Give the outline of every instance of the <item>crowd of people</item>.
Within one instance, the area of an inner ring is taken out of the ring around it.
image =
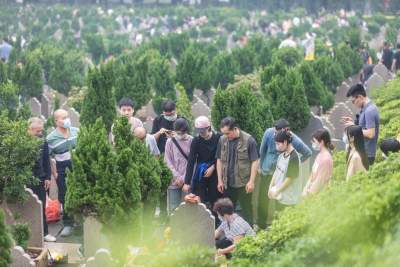
[[[177,113],[175,103],[170,100],[164,101],[162,114],[155,119],[151,133],[147,133],[140,120],[134,117],[134,105],[132,99],[124,98],[119,103],[120,115],[127,117],[131,125],[132,134],[146,145],[150,153],[156,157],[162,157],[172,174],[171,181],[166,193],[167,197],[160,200],[160,210],[171,215],[184,199],[191,199],[194,195],[211,210],[215,217],[216,223],[215,237],[219,255],[229,255],[234,249],[236,242],[244,236],[254,235],[256,229],[268,229],[278,213],[288,207],[296,205],[305,198],[319,193],[328,186],[332,177],[334,164],[332,156],[333,146],[329,130],[322,128],[317,130],[311,135],[312,150],[296,135],[291,131],[289,122],[283,118],[277,120],[271,128],[267,128],[259,146],[254,137],[240,128],[234,118],[228,117],[221,120],[219,129],[213,129],[210,120],[204,116],[196,117],[194,124],[194,136],[191,135],[191,124]],[[42,202],[46,204],[46,192],[49,188],[51,175],[57,180],[59,202],[63,205],[65,201],[65,195],[68,189],[66,185],[66,170],[72,171],[71,151],[76,148],[79,129],[72,127],[67,111],[60,109],[54,112],[55,129],[43,139],[44,123],[40,118],[30,118],[28,133],[44,140],[39,158],[33,170],[33,175],[40,179],[40,185],[31,186]],[[347,96],[360,111],[356,118],[342,117],[342,123],[346,126],[343,138],[347,151],[347,180],[359,172],[365,172],[374,164],[377,148],[380,122],[378,109],[367,96],[364,86],[358,83],[349,89]],[[70,236],[74,223],[73,218],[63,211],[62,219],[64,226],[60,236]],[[381,150],[386,154],[400,150],[400,143],[394,139],[382,141]],[[313,154],[312,149],[316,154],[309,177],[303,177],[302,166]],[[57,239],[48,233],[46,221],[44,216],[44,241],[53,242]],[[252,192],[258,192],[257,201],[253,199]],[[257,203],[257,210],[253,208],[253,201]],[[109,142],[113,142],[112,129]]]

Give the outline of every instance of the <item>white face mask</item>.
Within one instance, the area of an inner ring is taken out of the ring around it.
[[[184,133],[186,134],[178,134],[176,135],[176,139],[180,140],[184,140],[187,139],[188,135],[189,134]]]
[[[64,119],[63,126],[62,127],[66,129],[69,129],[71,126],[71,120],[69,118],[65,118],[67,119]]]
[[[313,142],[312,144],[312,148],[316,151],[320,151],[321,147],[320,149],[320,144],[316,143]]]
[[[348,137],[346,133],[344,133],[342,140],[347,146],[349,144],[348,139]]]

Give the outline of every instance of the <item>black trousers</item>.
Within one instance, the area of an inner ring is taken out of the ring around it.
[[[68,169],[72,171],[72,162],[69,160],[65,160],[67,161],[56,162],[57,174],[58,176],[56,180],[57,181],[58,191],[58,199],[63,206],[63,218],[62,216],[64,226],[72,226],[73,222],[73,219],[69,216],[65,210],[65,196],[67,191],[66,178],[66,173]]]
[[[236,188],[227,186],[229,187],[224,191],[224,197],[228,197],[233,203],[234,207],[236,207],[237,202],[239,202],[242,210],[241,213],[242,217],[251,225],[253,224],[252,200],[252,193],[246,193],[245,187]]]
[[[261,229],[265,229],[267,226],[268,210],[269,200],[267,192],[272,178],[272,175],[264,175],[260,177],[260,182],[258,198],[257,217],[257,224]]]
[[[42,203],[42,207],[43,225],[43,231],[45,237],[48,233],[48,227],[46,219],[45,211],[46,205],[46,191],[44,185],[44,181],[42,180],[36,185],[30,185],[29,187],[33,192],[33,193],[37,195],[39,199]]]
[[[223,249],[228,247],[234,244],[233,243],[231,240],[230,240],[224,237],[225,238],[223,238],[216,240],[216,248],[219,249]],[[231,254],[231,253],[227,254],[226,253],[226,257],[229,259],[230,259],[232,255]]]
[[[217,191],[218,180],[217,176],[214,174],[210,177],[204,177],[197,186],[194,193],[198,195],[203,203],[209,203],[211,209],[212,211],[213,206],[217,199],[221,197],[221,194]]]
[[[375,158],[376,157],[368,157],[369,165],[370,166],[372,166],[374,164]]]

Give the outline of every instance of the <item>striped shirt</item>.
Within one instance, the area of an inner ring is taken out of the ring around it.
[[[254,230],[251,227],[245,220],[238,215],[233,213],[232,217],[232,221],[229,222],[225,220],[224,219],[218,228],[218,231],[220,231],[224,232],[226,238],[234,242],[234,238],[240,236],[254,236],[255,234]]]
[[[69,127],[70,133],[70,137],[66,138],[56,129],[51,132],[47,137],[46,139],[48,143],[49,147],[49,151],[50,155],[54,156],[55,160],[60,162],[61,161],[71,160],[71,150],[72,150],[76,147],[77,143],[77,138],[79,131],[79,129],[74,127]]]

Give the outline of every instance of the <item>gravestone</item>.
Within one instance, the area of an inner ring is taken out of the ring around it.
[[[334,138],[333,140],[332,138],[332,143],[334,146],[336,151],[341,151],[345,150],[346,146],[346,144],[342,141],[341,137],[340,139],[336,138]]]
[[[8,203],[5,201],[2,202],[1,207],[5,213],[6,221],[5,219],[7,225],[12,225],[16,222],[14,218],[15,215],[20,215],[17,222],[22,223],[27,223],[29,227],[31,234],[28,244],[29,247],[43,247],[43,230],[42,203],[35,194],[33,194],[32,190],[27,188],[26,190],[27,194],[27,198],[25,202],[21,203]]]
[[[38,99],[34,97],[29,100],[29,105],[32,115],[35,116],[40,117],[41,115],[41,104],[38,100]]]
[[[84,267],[111,267],[116,266],[116,263],[112,258],[110,251],[106,249],[101,249],[97,250],[93,257],[88,258],[86,262],[87,263],[82,266]]]
[[[211,115],[211,111],[209,107],[200,99],[196,102],[196,103],[192,105],[192,113],[195,119],[196,118],[199,116],[203,116],[210,117]]]
[[[333,133],[335,129],[334,128],[333,124],[328,120],[328,116],[326,115],[325,115],[321,117],[321,120],[324,126],[324,128],[328,129],[328,130],[330,133],[331,137],[333,137]]]
[[[214,236],[215,228],[215,218],[203,203],[181,203],[171,216],[170,220],[172,236],[172,240],[180,242],[180,244],[184,246],[197,245],[213,248],[215,247],[215,240]]]
[[[11,256],[12,262],[10,266],[11,267],[35,267],[36,265],[34,262],[27,253],[26,254],[22,247],[18,246],[16,246],[11,249]]]
[[[348,98],[346,96],[347,93],[350,88],[350,86],[345,82],[343,82],[341,86],[337,88],[337,91],[335,95],[335,101],[336,103],[340,102],[344,102],[348,100]]]
[[[85,217],[83,226],[84,252],[86,256],[88,256],[95,255],[96,251],[97,251],[102,248],[104,249],[108,249],[109,247],[109,243],[107,237],[101,232],[102,226],[102,224],[93,216],[87,216],[89,217]]]
[[[328,120],[331,122],[334,127],[334,130],[332,134],[332,137],[337,138],[341,138],[343,134],[345,127],[341,121],[341,118],[345,116],[354,118],[354,116],[347,106],[343,103],[339,103],[333,108],[328,116]]]
[[[391,76],[389,71],[386,67],[386,66],[381,63],[379,63],[374,67],[373,72],[376,73],[383,78],[383,79],[386,83],[390,78],[391,80]]]
[[[70,118],[71,122],[71,125],[74,127],[79,127],[80,125],[79,119],[80,115],[79,114],[74,108],[70,108],[69,110],[68,108],[68,114]]]
[[[41,99],[41,113],[47,120],[51,115],[51,103],[47,96],[44,94],[42,94]]]
[[[143,124],[143,126],[147,131],[147,133],[151,133],[153,125],[153,119],[148,118],[150,119],[146,120]]]
[[[321,121],[320,117],[314,116],[312,115],[306,127],[307,128],[302,129],[297,135],[302,139],[304,143],[310,147],[311,147],[312,135],[315,131],[319,129],[324,128],[323,122]]]
[[[365,87],[366,86],[367,95],[371,95],[372,92],[377,89],[383,86],[385,83],[384,79],[379,75],[379,74],[375,73],[366,81]]]

